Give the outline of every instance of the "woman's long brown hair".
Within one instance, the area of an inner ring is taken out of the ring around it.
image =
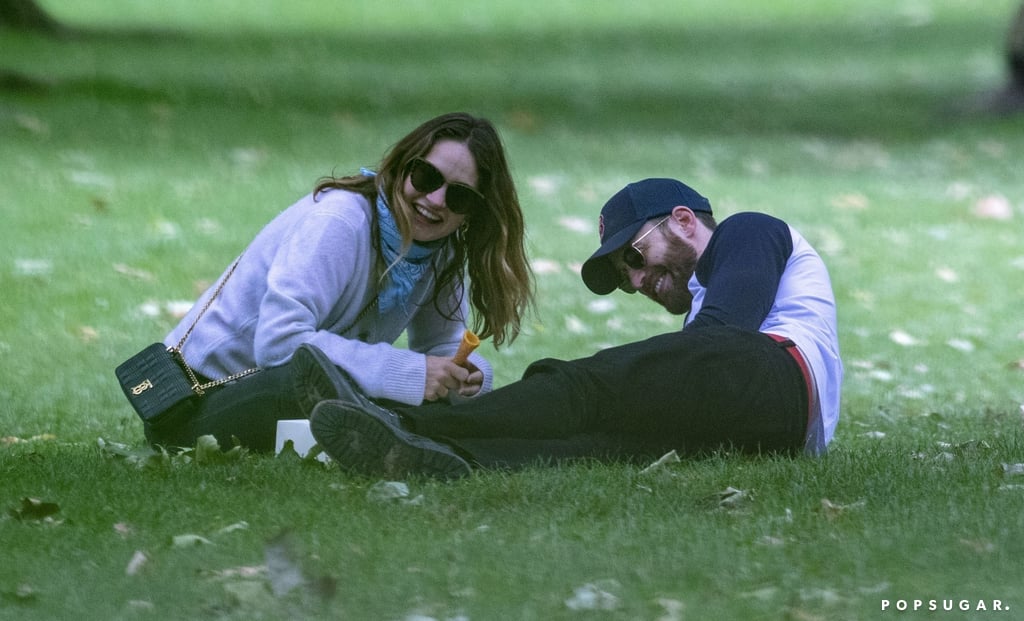
[[[452,285],[465,280],[468,272],[468,290],[473,311],[473,329],[482,339],[491,337],[495,346],[512,342],[520,333],[523,316],[533,304],[533,278],[524,247],[525,227],[522,213],[501,140],[495,128],[488,120],[461,113],[449,113],[425,122],[395,144],[383,158],[374,177],[359,175],[321,180],[313,194],[335,188],[358,192],[374,202],[379,187],[385,192],[406,248],[412,243],[410,212],[402,191],[409,162],[415,158],[425,156],[439,140],[451,140],[465,144],[474,158],[478,169],[478,190],[486,198],[487,208],[481,212],[469,215],[462,226],[445,241],[453,252],[441,251],[435,254],[434,268],[436,275],[433,304],[446,318],[467,320],[456,316],[460,307],[442,308],[441,293]]]

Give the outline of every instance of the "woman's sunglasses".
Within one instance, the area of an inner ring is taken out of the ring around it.
[[[645,233],[624,248],[622,256],[623,261],[629,268],[637,270],[642,269],[647,264],[643,254],[637,246],[641,241],[668,220],[670,216],[666,216]]]
[[[482,209],[486,206],[486,201],[483,195],[471,186],[460,183],[447,181],[441,171],[425,159],[415,158],[408,165],[408,174],[411,184],[417,191],[425,194],[433,192],[441,187],[447,182],[448,186],[445,196],[445,206],[454,213],[461,215],[467,215]]]

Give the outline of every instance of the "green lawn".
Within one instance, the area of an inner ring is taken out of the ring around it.
[[[1024,476],[1013,467],[1024,462],[1024,175],[1024,118],[969,113],[970,103],[1005,80],[1002,47],[1017,0],[802,2],[612,2],[380,3],[80,0],[42,3],[71,30],[58,38],[0,31],[0,538],[0,618],[25,619],[733,619],[1016,618],[1024,608]],[[451,485],[411,480],[407,498],[375,500],[374,483],[296,460],[247,455],[212,463],[206,453],[163,459],[120,454],[143,448],[140,425],[114,382],[113,367],[143,346],[162,337],[180,313],[274,214],[311,189],[319,177],[373,164],[390,144],[427,117],[457,108],[490,117],[503,133],[527,218],[530,252],[538,277],[538,312],[518,341],[496,353],[485,343],[500,385],[515,380],[532,359],[575,357],[681,325],[636,296],[593,297],[578,279],[578,265],[595,247],[597,210],[625,182],[648,176],[678,176],[709,196],[719,216],[756,209],[787,219],[818,248],[832,271],[847,375],[842,418],[831,455],[819,460],[720,456],[656,469],[582,465],[480,475]],[[306,581],[283,595],[288,582],[280,567],[302,570]],[[182,535],[198,535],[210,543],[174,543]]]

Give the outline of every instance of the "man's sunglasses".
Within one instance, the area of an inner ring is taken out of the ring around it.
[[[423,158],[416,158],[409,162],[407,173],[412,186],[419,192],[426,194],[433,192],[440,188],[447,182],[448,186],[445,196],[445,206],[454,213],[461,215],[467,215],[482,209],[486,206],[486,201],[483,195],[473,187],[465,184],[447,181],[439,169]]]
[[[643,268],[647,264],[643,254],[637,246],[642,240],[668,220],[670,216],[666,216],[645,233],[624,248],[622,256],[623,261],[629,268],[638,270]]]

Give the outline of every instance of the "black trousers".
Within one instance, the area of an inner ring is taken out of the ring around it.
[[[208,390],[205,395],[182,403],[163,415],[157,424],[144,423],[146,439],[152,444],[168,447],[193,447],[200,436],[213,434],[224,451],[233,448],[235,438],[244,446],[255,451],[272,451],[275,447],[277,420],[304,418],[296,399],[290,367],[285,365],[266,369],[242,379]]]
[[[542,460],[585,458],[636,461],[656,458],[673,449],[687,455],[727,447],[751,452],[770,451],[794,452],[803,449],[808,417],[807,385],[798,364],[784,348],[764,334],[727,327],[713,327],[670,333],[602,351],[590,357],[567,361],[545,358],[529,366],[521,380],[459,405],[430,404],[400,411],[416,433],[447,442],[481,466],[522,466]]]

